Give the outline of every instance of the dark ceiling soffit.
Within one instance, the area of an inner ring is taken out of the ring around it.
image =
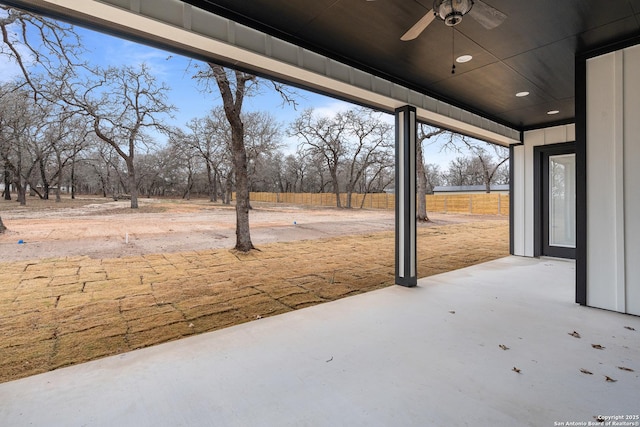
[[[619,40],[591,49],[576,54],[576,58],[585,60],[626,48],[634,46],[640,44],[640,34],[624,39]]]
[[[595,48],[580,52],[576,54],[576,63],[586,61],[587,59],[592,58],[616,51],[640,44],[640,35],[636,35],[631,37],[604,44]],[[571,119],[567,119],[551,123],[547,123],[523,127],[521,131],[527,131],[541,129],[551,127],[576,123],[579,109],[578,103],[580,100],[576,97],[576,112],[575,117]],[[576,94],[585,89],[581,86],[584,84],[580,80],[576,74],[576,88],[575,92]],[[576,66],[576,73],[579,68],[580,67]]]
[[[373,75],[425,95],[496,123],[518,131],[522,129],[520,125],[513,123],[492,115],[454,99],[445,96],[425,89],[391,75],[365,65],[350,58],[341,56],[306,42],[302,39],[296,37],[254,20],[242,15],[235,13],[224,7],[210,3],[206,0],[182,0],[183,2],[218,15],[224,18],[229,19],[237,23],[303,48]],[[330,96],[335,97],[335,95],[330,94]],[[347,100],[349,103],[354,101]]]

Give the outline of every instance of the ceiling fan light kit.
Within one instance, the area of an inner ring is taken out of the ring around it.
[[[473,0],[435,0],[433,8],[434,14],[439,18],[443,20],[447,26],[454,26],[458,24],[462,21],[462,17],[470,11],[474,4]]]
[[[433,9],[430,10],[405,33],[401,37],[401,41],[408,41],[416,39],[437,17],[448,26],[452,27],[460,23],[464,15],[468,14],[486,29],[492,29],[500,25],[507,17],[505,14],[492,7],[480,0],[434,0]]]

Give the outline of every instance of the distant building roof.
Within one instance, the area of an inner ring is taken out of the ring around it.
[[[437,186],[433,188],[434,193],[439,192],[437,193],[450,192],[452,193],[457,192],[485,192],[486,190],[485,185],[472,185],[468,186]],[[506,184],[492,185],[490,187],[490,191],[509,191],[509,186],[510,185]]]

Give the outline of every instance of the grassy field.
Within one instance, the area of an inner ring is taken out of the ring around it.
[[[394,280],[394,232],[384,231],[311,240],[284,241],[259,246],[260,250],[245,254],[226,249],[197,250],[99,259],[83,256],[68,256],[0,263],[0,381],[7,381],[119,353],[282,313],[392,285]],[[508,221],[469,217],[468,222],[418,227],[418,274],[423,277],[456,269],[508,255]]]

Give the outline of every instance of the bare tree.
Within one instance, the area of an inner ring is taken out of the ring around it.
[[[41,97],[50,97],[49,91],[51,82],[58,81],[72,72],[74,66],[81,65],[78,59],[83,51],[79,37],[71,26],[9,6],[0,4],[0,31],[2,35],[2,44],[0,44],[0,56],[17,66],[26,86],[30,88],[34,99]],[[45,77],[39,80],[34,79],[33,75],[40,75]]]
[[[0,87],[0,159],[3,165],[3,183],[4,187],[3,192],[4,200],[11,201],[11,187],[13,180],[10,157],[10,153],[12,141],[10,134],[9,122],[13,120],[13,113],[8,106],[12,103],[7,103],[9,97],[15,96],[13,85],[3,83]],[[5,229],[0,218],[0,233],[2,233]]]
[[[300,148],[306,148],[306,153],[310,156],[317,156],[321,158],[330,174],[334,192],[336,197],[336,206],[341,209],[340,190],[338,176],[338,171],[341,166],[347,151],[347,137],[348,129],[345,115],[339,114],[333,117],[323,117],[315,115],[313,109],[307,109],[290,125],[289,132],[290,135],[299,137],[302,141]]]
[[[169,146],[136,156],[136,167],[137,187],[141,193],[147,197],[158,194],[164,195],[168,189],[176,191],[182,178],[184,171],[183,165],[185,157],[194,155],[188,148],[178,144],[180,139],[172,135]]]
[[[336,197],[336,207],[342,207],[340,192],[342,185],[346,192],[346,208],[352,208],[352,194],[359,186],[368,192],[376,181],[389,166],[389,153],[392,146],[392,126],[384,120],[381,114],[365,108],[357,107],[338,113],[331,117],[316,115],[313,110],[305,110],[289,127],[289,135],[298,137],[301,141],[299,148],[306,158],[315,160],[306,169],[323,165],[329,174],[332,187]],[[317,191],[324,191],[325,184],[323,171],[318,169],[316,175],[320,180]]]
[[[182,136],[182,141],[189,146],[194,149],[196,154],[202,158],[205,164],[208,186],[209,201],[213,202],[216,201],[218,196],[218,190],[217,186],[220,172],[220,164],[226,160],[228,151],[228,146],[225,135],[227,127],[221,121],[217,121],[215,117],[220,117],[221,110],[214,110],[209,116],[201,118],[194,118],[186,125],[190,132]],[[179,135],[183,132],[175,132]]]
[[[78,112],[88,117],[92,124],[92,128],[97,137],[112,147],[125,162],[127,169],[127,188],[131,198],[131,209],[138,209],[138,194],[135,165],[135,156],[141,145],[148,147],[153,143],[147,131],[153,130],[167,133],[170,131],[160,119],[164,116],[170,115],[175,108],[167,102],[168,87],[163,84],[159,84],[146,65],[142,64],[138,69],[128,65],[120,68],[111,67],[105,70],[95,70],[93,80],[89,82],[77,82],[67,85],[67,102],[78,108]]]
[[[81,44],[77,35],[70,26],[5,5],[0,5],[0,32],[2,36],[2,42],[0,46],[0,56],[3,60],[17,65],[26,84],[31,89],[34,100],[39,96],[46,96],[46,92],[34,77],[33,64],[38,68],[38,73],[46,77],[43,81],[60,81],[61,77],[70,73],[72,65],[77,65],[77,59],[81,50]],[[0,216],[0,234],[6,229]],[[8,174],[5,162],[5,186],[8,184]],[[9,196],[9,188],[5,187],[5,198]]]
[[[51,141],[48,137],[51,123],[56,121],[55,114],[52,116],[51,104],[44,101],[36,103],[34,99],[30,97],[30,93],[23,88],[16,92],[6,95],[0,105],[0,116],[4,116],[0,139],[2,143],[1,151],[5,167],[9,168],[12,174],[18,197],[18,202],[22,205],[26,205],[26,193],[28,186],[33,191],[38,191],[33,181],[34,173],[44,157],[48,156],[51,150]]]
[[[244,99],[252,86],[256,84],[257,77],[237,70],[231,71],[217,64],[209,63],[209,70],[200,72],[196,75],[200,80],[215,79],[222,99],[225,115],[231,128],[231,144],[236,182],[236,242],[235,249],[240,251],[247,252],[254,248],[250,238],[249,215],[249,194],[247,164],[247,156],[244,138],[244,124],[241,116]]]
[[[425,166],[425,160],[423,154],[423,143],[436,138],[441,135],[447,135],[449,139],[453,138],[453,134],[450,132],[443,129],[432,127],[422,123],[420,123],[418,129],[416,147],[417,196],[418,200],[417,207],[417,220],[423,222],[429,222],[430,220],[427,213],[426,204],[426,198],[428,183],[427,170]]]
[[[277,184],[277,191],[282,193],[287,192],[303,192],[308,190],[305,186],[305,180],[309,164],[303,153],[298,152],[295,154],[290,154],[284,157],[280,163],[275,180]]]
[[[64,134],[52,147],[56,161],[56,165],[52,179],[56,181],[56,202],[61,202],[61,191],[64,169],[71,164],[71,188],[72,198],[75,198],[75,161],[77,156],[82,150],[86,148],[88,131],[85,123],[78,117],[63,121],[65,125],[61,128],[65,130]]]
[[[494,152],[498,160],[494,160],[494,157],[490,155],[485,151],[476,151],[475,154],[482,166],[483,172],[484,182],[486,193],[490,193],[492,184],[497,176],[496,175],[501,168],[506,163],[509,158],[508,150],[504,147],[493,145]]]
[[[283,191],[290,192],[295,192],[297,191],[302,192],[307,191],[306,182],[307,173],[309,169],[309,163],[302,152],[297,151],[295,155],[290,155],[285,158],[284,172],[285,174],[285,183]]]
[[[370,109],[358,107],[344,113],[347,130],[351,142],[349,146],[346,190],[347,194],[346,201],[347,208],[352,208],[352,194],[356,185],[361,179],[366,170],[382,158],[381,153],[388,150],[393,146],[392,134],[393,126],[383,120],[381,114]]]
[[[252,192],[253,185],[257,177],[257,172],[264,167],[264,162],[270,160],[271,154],[275,152],[281,146],[280,139],[281,134],[280,125],[269,112],[250,112],[242,116],[245,124],[245,142],[247,154],[249,188]]]
[[[481,156],[472,156],[470,155],[458,157],[450,162],[446,177],[448,185],[455,186],[485,186],[485,192],[491,191],[487,188],[487,183],[492,184],[496,176],[495,174],[490,175],[492,181],[488,181],[488,170],[494,170],[496,162],[485,154]]]
[[[209,195],[210,201],[217,201],[217,194],[218,182],[222,176],[225,184],[230,183],[227,174],[221,173],[224,169],[233,171],[234,166],[232,160],[233,156],[231,140],[231,128],[222,107],[215,107],[208,116],[191,120],[187,125],[188,132],[177,131],[177,135],[183,133],[182,143],[194,148],[194,153],[204,161],[209,189]],[[273,159],[272,155],[279,146],[280,134],[280,126],[269,113],[261,112],[249,112],[241,114],[241,119],[244,125],[244,137],[247,160],[247,172],[250,191],[252,191],[258,176],[265,168],[270,167],[265,162]],[[224,201],[228,202],[228,197],[224,197]]]
[[[458,186],[481,185],[483,176],[480,164],[471,157],[469,156],[460,156],[449,162],[448,169],[446,173],[446,181],[448,186]]]
[[[41,150],[37,156],[42,187],[42,198],[48,200],[50,195],[50,186],[54,185],[57,203],[61,201],[61,188],[64,170],[67,166],[71,164],[76,156],[85,146],[87,131],[86,123],[82,121],[80,117],[75,117],[62,106],[52,105],[52,111],[48,114],[49,118],[42,140],[43,144],[33,144],[37,146],[44,146],[46,150]]]
[[[394,163],[394,158],[392,153],[387,150],[382,150],[372,153],[370,165],[364,170],[360,179],[360,192],[364,194],[361,200],[360,209],[364,206],[367,194],[371,193],[384,191],[395,179],[393,171]]]
[[[459,153],[464,156],[468,154],[472,159],[458,158],[450,163],[448,177],[449,185],[484,185],[486,193],[490,193],[492,184],[500,168],[505,164],[509,157],[509,152],[505,147],[476,140],[459,134],[458,137],[450,139],[443,145],[442,149]],[[465,178],[463,174],[469,175]]]
[[[98,180],[99,187],[103,197],[107,197],[108,194],[114,194],[115,192],[113,181],[114,175],[119,175],[119,162],[120,158],[112,146],[99,139],[94,133],[88,134],[90,151],[86,155],[86,162],[89,164]]]
[[[245,128],[242,115],[242,108],[245,97],[255,95],[259,89],[260,81],[256,76],[236,70],[227,69],[217,64],[209,63],[207,69],[198,71],[195,77],[204,84],[206,89],[210,88],[209,82],[215,81],[223,103],[223,108],[231,129],[231,146],[233,169],[227,177],[227,188],[229,193],[231,181],[231,172],[235,177],[236,199],[236,242],[235,249],[243,252],[247,252],[254,248],[250,238],[249,215],[250,204],[249,197],[249,188],[247,150],[245,143]],[[294,95],[286,86],[271,82],[272,86],[283,97],[283,103],[295,104]]]

